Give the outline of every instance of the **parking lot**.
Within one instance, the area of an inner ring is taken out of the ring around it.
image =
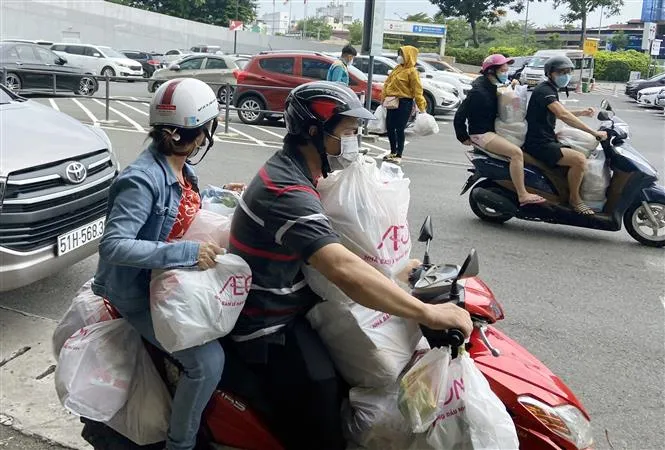
[[[413,240],[423,218],[431,214],[436,232],[431,252],[433,261],[460,264],[471,247],[479,251],[481,276],[492,289],[505,309],[506,319],[497,325],[529,350],[570,386],[591,415],[597,449],[661,449],[665,438],[662,422],[664,410],[663,374],[665,370],[663,311],[665,304],[665,256],[662,250],[640,246],[624,231],[613,233],[512,220],[499,227],[478,221],[469,208],[467,196],[458,195],[468,175],[465,149],[454,137],[451,115],[439,118],[440,134],[424,138],[409,135],[402,168],[411,181],[410,220]],[[228,135],[218,131],[216,145],[197,170],[202,186],[235,181],[248,182],[263,162],[279,147],[285,131],[282,125],[249,126],[241,123],[232,111]],[[129,164],[144,147],[148,125],[148,103],[142,102],[112,101],[110,112],[111,123],[104,123],[105,103],[99,99],[35,98],[39,103],[106,130],[123,167]],[[95,273],[96,255],[34,285],[2,294],[0,306],[57,321],[63,313],[76,290]],[[631,126],[633,145],[663,173],[665,166],[665,121],[662,111],[640,108],[623,96],[609,97],[617,114]],[[149,98],[144,83],[113,83],[111,94],[132,99]],[[572,94],[567,106],[576,107],[597,106],[602,96]],[[387,152],[388,140],[382,138],[365,144],[370,156],[379,157]],[[415,243],[411,257],[422,257],[423,246]]]

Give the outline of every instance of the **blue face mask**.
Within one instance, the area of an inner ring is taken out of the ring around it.
[[[496,77],[500,84],[506,84],[508,80],[508,76],[507,73],[497,72],[496,75]]]
[[[571,75],[569,74],[562,74],[564,75],[559,75],[555,77],[555,84],[560,88],[562,88],[567,87],[571,80]]]

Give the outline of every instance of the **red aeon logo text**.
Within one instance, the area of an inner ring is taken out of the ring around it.
[[[229,302],[223,300],[222,295],[228,289],[232,296],[245,296],[250,292],[252,281],[252,275],[234,275],[229,278],[222,287],[216,297],[221,302],[226,306],[237,306],[237,304],[232,304]],[[244,302],[238,303],[239,304],[245,303]]]
[[[381,241],[377,249],[381,250],[384,246],[387,242],[389,246],[392,241],[392,246],[394,251],[399,251],[400,244],[405,245],[410,242],[410,237],[407,225],[394,225],[389,227],[382,237]]]

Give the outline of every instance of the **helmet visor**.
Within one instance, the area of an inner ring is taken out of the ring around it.
[[[376,118],[372,112],[363,107],[359,107],[340,113],[340,115],[351,117],[354,117],[360,119],[372,120],[376,120]]]

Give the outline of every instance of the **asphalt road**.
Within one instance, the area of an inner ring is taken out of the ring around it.
[[[403,163],[405,174],[412,179],[410,214],[413,238],[425,216],[431,214],[435,228],[435,240],[432,246],[432,261],[460,264],[470,249],[477,248],[480,257],[481,276],[493,290],[505,309],[506,319],[497,325],[533,353],[566,382],[587,409],[592,419],[598,449],[610,448],[606,433],[614,449],[661,449],[665,440],[665,432],[662,426],[665,409],[663,376],[665,369],[663,308],[665,304],[665,252],[639,245],[624,231],[612,233],[512,220],[501,226],[492,226],[477,219],[470,210],[467,197],[458,196],[467,175],[464,147],[455,140],[450,119],[442,118],[440,135],[426,138],[410,137]],[[245,134],[222,138],[197,170],[203,185],[249,180],[278,146],[284,128],[253,128],[240,125],[234,128]],[[54,276],[28,287],[2,294],[0,304],[45,317],[60,318],[76,290],[94,274],[97,258],[91,257]],[[633,144],[663,173],[665,166],[665,119],[659,111],[641,109],[621,98],[611,100],[618,114],[631,126]],[[123,165],[128,165],[144,146],[145,134],[130,125],[107,130]],[[569,106],[578,107],[600,104],[600,96],[588,94],[582,98],[573,96]],[[384,152],[388,144],[381,140],[369,148],[374,156]],[[411,256],[420,257],[424,248],[416,243]],[[145,127],[146,115],[136,113],[139,125]]]
[[[44,440],[36,436],[31,436],[25,435],[7,426],[0,425],[0,450],[66,450],[67,448]]]

